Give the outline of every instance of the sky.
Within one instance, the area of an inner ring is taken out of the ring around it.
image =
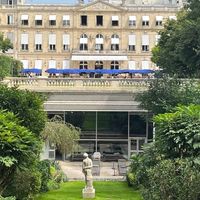
[[[78,2],[78,0],[26,0],[24,1],[28,4],[74,4]],[[89,2],[87,0],[84,2]]]

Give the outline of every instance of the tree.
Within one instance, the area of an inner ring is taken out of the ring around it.
[[[3,34],[1,32],[0,35],[0,50],[4,53],[10,49],[13,49],[13,45],[9,39],[8,38],[4,38]]]
[[[145,92],[140,93],[136,96],[136,100],[140,102],[140,106],[144,109],[148,110],[156,114],[168,112],[175,107],[180,104],[184,105],[188,105],[192,103],[195,104],[200,104],[200,88],[197,81],[193,80],[182,80],[175,78],[164,77],[162,78],[152,80],[149,84],[148,90],[144,91]]]
[[[0,77],[1,79],[5,77],[6,76],[18,76],[20,71],[22,67],[22,63],[19,61],[14,59],[14,58],[4,55],[0,55]]]
[[[33,92],[26,90],[20,90],[16,88],[8,88],[7,86],[0,84],[0,109],[9,111],[14,113],[20,120],[20,124],[28,128],[30,131],[39,136],[40,133],[43,129],[45,125],[47,118],[46,112],[44,110],[43,105],[45,98],[41,94]]]
[[[80,129],[76,127],[69,123],[65,123],[60,116],[56,116],[50,120],[47,123],[46,121],[45,127],[41,134],[43,138],[51,143],[55,144],[57,148],[62,154],[71,153],[76,149],[80,133]]]
[[[178,21],[170,20],[165,24],[164,29],[160,31],[161,38],[160,39],[157,46],[152,50],[152,61],[156,63],[165,72],[171,75],[177,74],[180,77],[199,77],[200,73],[200,30],[200,14],[198,8],[200,8],[200,1],[188,0],[189,3],[185,10],[180,12],[178,16]]]
[[[33,134],[26,128],[20,125],[20,121],[14,114],[10,112],[0,111],[0,136],[1,134],[0,141],[0,195],[4,191],[9,184],[14,174],[18,168],[26,168],[31,165],[38,159],[40,150],[40,143],[37,137]]]
[[[7,38],[4,39],[3,34],[0,34],[0,51],[4,52],[3,53],[3,55],[0,55],[0,78],[4,78],[6,76],[16,76],[18,75],[20,70],[22,66],[22,63],[20,61],[16,60],[13,58],[9,56],[5,55],[6,51],[13,48],[13,46],[9,39]]]
[[[180,106],[175,108],[173,112],[170,113],[160,114],[154,117],[155,127],[156,132],[155,135],[155,145],[160,154],[164,154],[166,158],[174,159],[175,158],[181,158],[194,157],[196,158],[200,156],[200,105],[190,105],[188,106]]]

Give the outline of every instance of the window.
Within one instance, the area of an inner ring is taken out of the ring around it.
[[[86,34],[82,34],[80,38],[80,50],[88,50],[88,43],[87,45],[88,41],[88,38]]]
[[[42,60],[35,60],[35,68],[40,69],[42,69]]]
[[[49,68],[56,68],[56,61],[54,60],[49,60]]]
[[[14,43],[14,32],[7,32],[7,38],[12,42],[10,43]]]
[[[103,69],[103,62],[101,61],[96,61],[95,64],[95,69]]]
[[[149,26],[149,16],[142,16],[142,26]]]
[[[69,50],[70,39],[69,38],[69,34],[63,34],[63,50],[65,51]]]
[[[98,35],[97,33],[96,38],[95,50],[103,50],[103,41],[104,43],[103,39],[103,35],[99,34]]]
[[[129,51],[135,51],[136,38],[135,40],[136,36],[134,34],[130,34],[132,35],[129,35],[129,43],[128,47]]]
[[[63,60],[63,69],[69,69],[70,63],[70,61],[68,60]]]
[[[49,50],[51,51],[55,51],[56,49],[56,34],[52,34],[54,33],[50,34],[49,35]]]
[[[26,33],[22,34],[21,35],[21,50],[26,51],[28,50],[28,34]]]
[[[87,61],[80,61],[79,68],[82,69],[88,69],[88,65]]]
[[[119,24],[119,20],[118,16],[112,16],[112,26],[118,26]]]
[[[82,15],[81,18],[81,25],[83,26],[87,26],[87,16],[86,15]]]
[[[129,16],[129,26],[136,26],[136,16]]]
[[[172,20],[177,20],[177,17],[175,16],[169,16],[169,19]]]
[[[142,35],[142,51],[146,51],[144,52],[149,51],[149,35]]]
[[[13,5],[13,0],[8,0],[8,5]]]
[[[142,61],[142,69],[149,69],[149,61]]]
[[[111,49],[112,51],[119,50],[119,36],[115,34],[114,33],[111,37]]]
[[[29,65],[29,61],[27,60],[21,60],[23,68],[26,69],[28,69]]]
[[[157,45],[160,39],[161,35],[157,35],[159,34],[155,35],[155,45]]]
[[[56,15],[50,15],[49,18],[49,26],[56,26]]]
[[[35,50],[37,51],[41,51],[42,49],[42,34],[38,33],[36,34],[35,35]]]
[[[12,25],[14,22],[14,16],[12,15],[7,15],[7,23],[8,25]]]
[[[63,26],[70,26],[70,16],[68,15],[64,15],[63,18]]]
[[[21,15],[21,25],[27,26],[28,24],[28,15]]]
[[[136,66],[135,61],[128,61],[128,68],[132,70],[135,70],[136,68]]]
[[[103,26],[103,16],[101,15],[97,15],[96,18],[96,26]]]
[[[156,26],[162,26],[163,16],[156,16]]]
[[[35,18],[35,25],[38,26],[42,26],[42,15],[36,15]]]
[[[119,69],[119,62],[117,61],[112,61],[111,64],[111,69]]]

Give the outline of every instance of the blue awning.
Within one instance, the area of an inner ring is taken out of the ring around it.
[[[32,68],[28,69],[23,69],[22,68],[21,73],[30,73],[41,74],[42,72],[42,70],[40,69],[35,68]]]
[[[45,71],[46,72],[50,74],[53,74],[62,73],[61,70],[54,68],[50,68]]]

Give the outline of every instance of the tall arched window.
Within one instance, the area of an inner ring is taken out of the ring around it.
[[[117,61],[112,61],[111,64],[111,69],[119,69],[119,62]]]
[[[88,69],[88,65],[87,61],[80,61],[79,68],[82,69]]]
[[[80,37],[80,50],[88,50],[88,38],[86,34],[82,34]]]
[[[95,50],[103,50],[103,41],[104,43],[103,39],[103,35],[99,34],[98,35],[97,33],[96,38]]]
[[[95,64],[95,69],[103,69],[103,62],[101,61],[96,61]]]
[[[119,36],[117,34],[113,34],[111,37],[111,50],[116,51],[114,50],[119,50]]]

